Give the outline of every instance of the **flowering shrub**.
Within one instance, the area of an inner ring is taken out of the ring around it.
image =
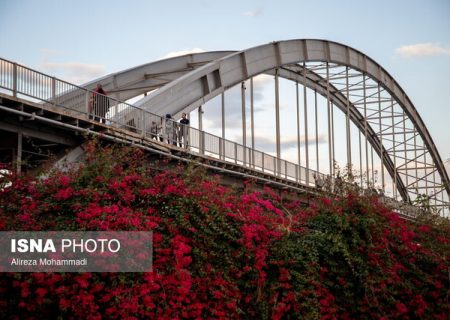
[[[317,319],[448,319],[449,307],[450,228],[448,222],[406,221],[387,209],[375,198],[358,196],[351,193],[335,198],[316,199],[308,207],[291,195],[282,195],[270,189],[259,191],[249,183],[243,191],[238,192],[220,184],[220,177],[208,177],[200,168],[179,166],[174,168],[164,161],[158,163],[146,161],[146,156],[141,150],[122,147],[101,147],[93,142],[86,147],[87,157],[84,165],[65,172],[57,171],[41,179],[30,177],[6,177],[13,185],[0,191],[0,230],[153,230],[153,272],[136,273],[1,273],[0,278],[0,317],[15,319],[53,318],[76,319],[204,319],[279,319],[294,318]]]

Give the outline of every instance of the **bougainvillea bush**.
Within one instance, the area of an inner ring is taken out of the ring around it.
[[[0,278],[0,318],[23,319],[258,319],[448,319],[449,305],[450,229],[447,222],[434,219],[407,222],[383,206],[376,197],[364,197],[351,192],[332,198],[325,197],[312,199],[308,207],[291,195],[268,189],[258,189],[250,182],[243,188],[235,189],[222,185],[219,178],[191,165],[170,165],[163,160],[158,163],[147,161],[147,155],[139,149],[123,147],[103,147],[94,141],[86,146],[87,159],[83,165],[66,171],[55,171],[45,177],[3,177],[12,184],[0,190],[0,230],[153,230],[153,271],[141,273],[1,273]]]

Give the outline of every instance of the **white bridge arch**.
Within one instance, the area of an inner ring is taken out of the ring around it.
[[[449,179],[436,147],[424,123],[407,95],[388,72],[368,56],[350,47],[331,41],[307,39],[274,42],[241,51],[222,51],[197,53],[153,62],[115,73],[92,81],[81,88],[39,73],[31,91],[28,87],[31,69],[20,67],[25,70],[22,78],[18,77],[18,66],[9,67],[10,63],[4,68],[5,77],[1,87],[44,101],[45,106],[60,106],[86,116],[89,96],[97,83],[101,83],[108,92],[111,106],[116,108],[107,115],[112,125],[145,133],[152,120],[170,112],[176,119],[184,112],[191,112],[230,89],[261,74],[273,75],[275,80],[275,96],[276,156],[281,157],[278,77],[296,82],[297,90],[297,121],[299,118],[298,85],[303,86],[305,99],[303,105],[305,114],[312,104],[307,107],[306,88],[326,101],[328,129],[328,174],[334,175],[335,143],[333,112],[335,106],[345,115],[346,143],[342,142],[346,151],[348,167],[359,161],[362,181],[362,169],[366,169],[366,181],[370,180],[369,167],[374,170],[373,150],[381,163],[382,189],[385,185],[385,170],[392,182],[395,198],[399,197],[406,202],[411,202],[424,195],[437,207],[448,207],[450,188]],[[359,157],[352,152],[352,126],[358,129],[359,136]],[[245,105],[243,101],[243,145],[246,149]],[[122,102],[142,95],[146,95],[132,106]],[[306,169],[309,169],[308,142],[305,147]],[[298,124],[298,158],[300,166],[300,130]],[[369,163],[369,146],[372,153],[371,167]],[[146,116],[142,110],[147,111],[154,115]],[[364,145],[360,142],[363,136]]]
[[[238,52],[223,52],[192,54],[179,59],[193,59],[203,57],[192,69],[177,73],[177,78],[167,82],[135,104],[155,114],[162,115],[169,113],[178,118],[182,112],[193,111],[211,99],[243,81],[264,73],[271,74],[298,82],[326,97],[329,102],[341,109],[363,134],[381,159],[387,171],[396,185],[403,200],[408,201],[415,199],[419,193],[435,197],[443,193],[450,193],[449,179],[436,147],[424,123],[407,95],[389,73],[376,62],[364,54],[350,47],[334,42],[322,40],[290,40],[270,43]],[[378,103],[383,110],[370,119],[388,118],[390,112],[393,125],[388,129],[384,122],[378,129],[368,119],[368,101],[357,106],[347,94],[351,91],[369,91],[368,81],[378,86],[377,95],[383,92],[383,101]],[[347,82],[347,88],[337,88],[333,83],[338,77],[330,78],[330,68],[347,67],[346,74],[341,72],[339,79]],[[349,84],[349,72],[359,73],[360,85]],[[121,73],[100,80],[107,85],[113,83]],[[393,141],[394,147],[383,147],[383,139]],[[305,63],[320,62],[325,64],[309,68]],[[171,70],[161,70],[160,75],[174,75]],[[411,151],[421,151],[413,160],[409,155]],[[389,96],[391,106],[385,107],[386,94]],[[111,88],[120,92],[123,88],[117,84]],[[142,76],[137,76],[135,81],[143,80]],[[400,108],[404,115],[398,115]],[[130,113],[127,118],[136,116]],[[401,118],[400,122],[393,118]],[[414,176],[420,172],[421,176]],[[322,75],[317,70],[322,70]]]

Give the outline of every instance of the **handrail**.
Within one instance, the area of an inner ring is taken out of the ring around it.
[[[243,145],[179,123],[170,119],[165,119],[146,110],[59,79],[10,61],[0,58],[0,88],[11,93],[13,97],[22,97],[27,100],[40,103],[44,106],[50,108],[60,108],[67,112],[77,116],[103,123],[109,126],[121,128],[140,135],[146,138],[155,139],[177,146],[189,152],[212,157],[228,163],[236,164],[262,173],[310,187],[322,188],[323,182],[329,181],[331,189],[336,184],[336,180],[327,175]],[[406,204],[390,198],[389,203],[397,203],[396,209],[400,210]],[[416,213],[409,215],[414,217]]]

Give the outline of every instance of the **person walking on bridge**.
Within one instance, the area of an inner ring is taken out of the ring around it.
[[[182,113],[182,118],[180,121],[179,141],[179,146],[181,147],[188,148],[188,143],[189,127],[190,120],[188,119],[186,113]]]
[[[170,114],[166,114],[164,124],[164,132],[167,144],[175,144],[176,146],[176,137],[174,133],[174,128],[175,130],[174,123],[172,120],[172,116]]]
[[[94,118],[94,120],[99,122],[106,123],[106,114],[109,110],[109,100],[107,96],[107,93],[99,82],[96,87],[92,92],[92,95],[90,101],[89,109],[90,119]]]

